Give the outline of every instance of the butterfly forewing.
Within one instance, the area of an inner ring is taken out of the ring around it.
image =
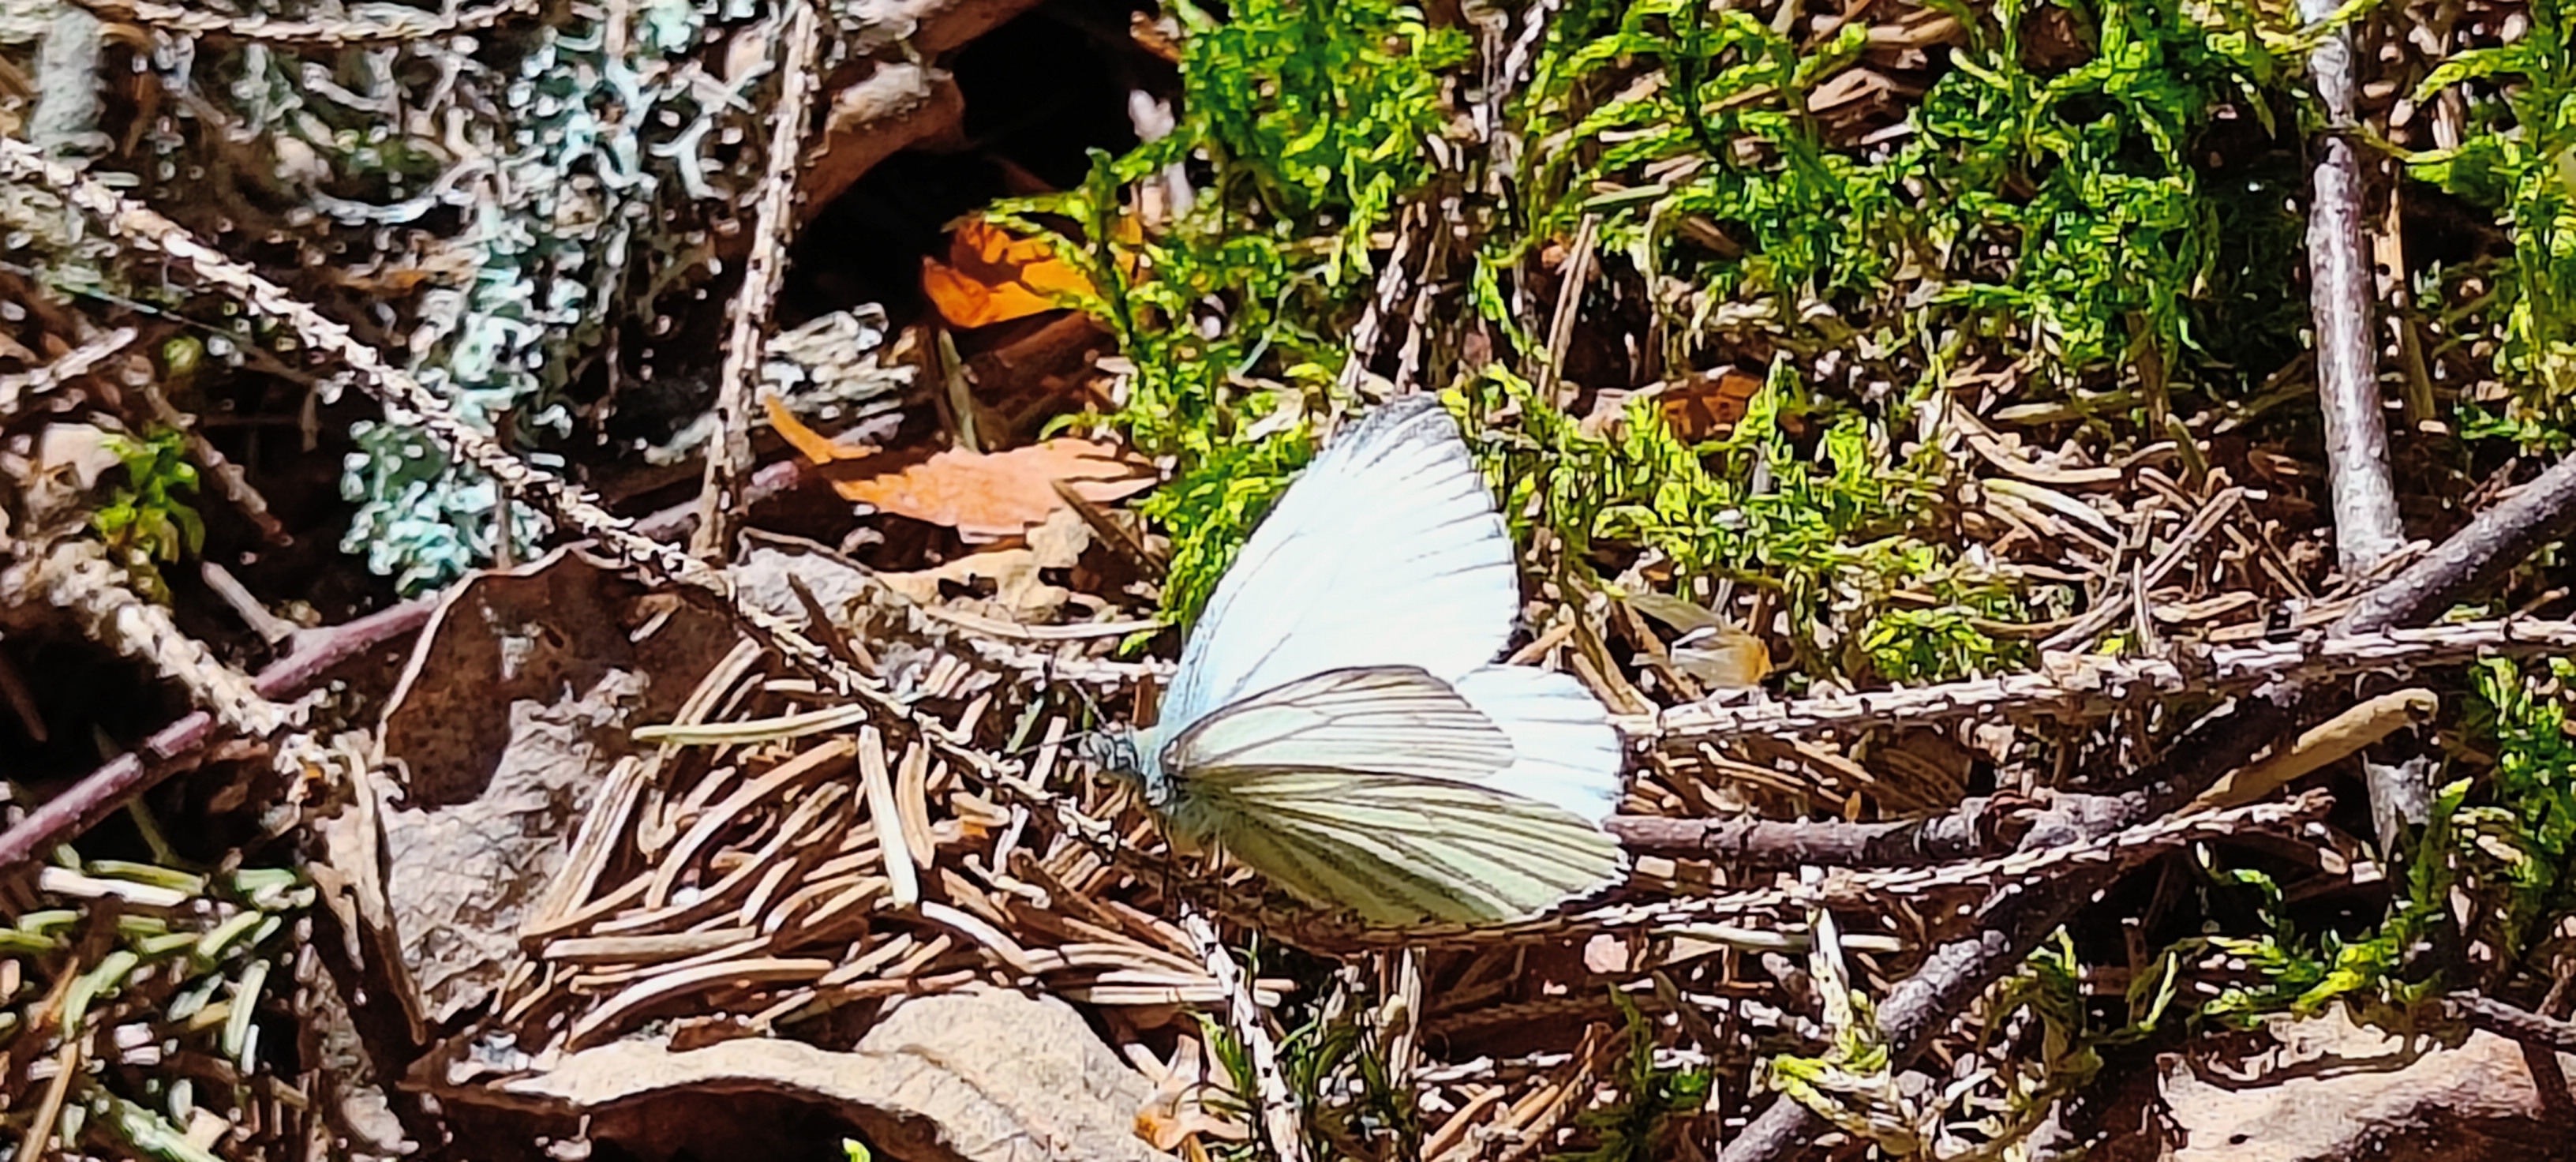
[[[1370,411],[1324,450],[1264,518],[1218,585],[1185,649],[1161,713],[1166,729],[1177,730],[1229,703],[1320,672],[1359,667],[1412,665],[1448,681],[1492,660],[1509,638],[1520,598],[1511,542],[1453,420],[1429,397],[1410,397]]]
[[[1229,771],[1346,770],[1431,778],[1470,779],[1502,771],[1516,757],[1508,734],[1445,683],[1414,666],[1340,669],[1296,681],[1231,704],[1199,720],[1170,741],[1161,754],[1161,768],[1184,779],[1184,793]]]
[[[1624,755],[1619,734],[1609,723],[1599,700],[1573,676],[1528,667],[1497,665],[1474,670],[1453,683],[1458,693],[1508,733],[1516,752],[1514,765],[1490,777],[1474,780],[1481,786],[1550,803],[1591,821],[1602,819],[1616,811]]]

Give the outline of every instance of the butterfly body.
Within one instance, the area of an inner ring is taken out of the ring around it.
[[[1598,700],[1567,675],[1495,663],[1515,624],[1520,595],[1511,542],[1452,419],[1429,398],[1408,398],[1374,410],[1319,455],[1263,521],[1218,586],[1184,653],[1157,726],[1106,740],[1097,759],[1135,776],[1175,847],[1215,846],[1311,904],[1349,909],[1374,924],[1495,923],[1526,918],[1616,881],[1623,867],[1618,847],[1596,824],[1615,807],[1623,752]]]

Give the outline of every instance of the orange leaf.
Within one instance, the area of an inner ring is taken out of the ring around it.
[[[1747,413],[1752,399],[1764,385],[1764,379],[1729,367],[1710,374],[1697,375],[1662,392],[1656,401],[1668,428],[1683,443],[1697,443],[1726,436]]]
[[[962,220],[953,232],[948,264],[924,257],[923,287],[942,316],[953,326],[972,329],[1057,309],[1053,294],[1096,294],[1093,284],[1079,269],[1055,256],[1054,243],[1046,238],[1017,238],[980,215]]]
[[[888,512],[952,527],[969,540],[988,540],[1020,535],[1066,505],[1053,486],[1059,480],[1083,500],[1110,502],[1152,487],[1157,481],[1149,466],[1124,458],[1116,447],[1067,437],[991,455],[952,449],[898,472],[832,483],[842,497]]]

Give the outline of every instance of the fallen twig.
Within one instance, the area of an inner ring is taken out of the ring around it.
[[[29,371],[0,376],[0,419],[17,413],[29,397],[46,393],[86,374],[93,368],[130,345],[139,334],[133,327],[121,327],[83,344],[45,365]]]
[[[2478,993],[2458,992],[2444,997],[2444,1007],[2466,1024],[2538,1048],[2557,1053],[2576,1053],[2576,1023],[2523,1009]]]
[[[261,738],[287,726],[293,713],[259,693],[251,679],[221,661],[177,626],[168,610],[144,600],[125,584],[126,574],[96,541],[73,535],[49,545],[0,576],[0,587],[16,597],[38,597],[74,616],[91,639],[148,664],[186,690],[191,701],[234,730]]]
[[[1712,859],[1750,868],[1782,868],[1806,866],[1902,867],[1932,864],[2007,849],[2020,832],[2008,826],[2012,807],[2030,805],[2003,798],[1981,796],[1964,801],[1958,810],[1928,819],[1857,823],[1819,820],[1778,820],[1759,818],[1685,818],[1619,815],[1603,824],[1631,855],[1662,855]]]
[[[1306,1157],[1302,1110],[1294,1092],[1289,1089],[1279,1065],[1276,1045],[1268,1033],[1264,1018],[1230,952],[1224,946],[1207,915],[1186,903],[1181,906],[1180,925],[1224,995],[1224,1010],[1228,1024],[1252,1064],[1256,1093],[1245,1096],[1257,1103],[1257,1118],[1278,1162],[1302,1162]]]
[[[2094,714],[2147,697],[2179,692],[2241,690],[2268,682],[2305,680],[2459,663],[2480,657],[2576,649],[2576,622],[2504,619],[2422,627],[2312,633],[2298,640],[2247,645],[2182,648],[2163,658],[2075,657],[2025,673],[1910,688],[1790,700],[1746,699],[1739,695],[1670,707],[1652,718],[1621,723],[1631,737],[1649,737],[1665,749],[1686,755],[1693,744],[1744,735],[1786,736],[1899,724],[1911,726],[2014,713]]]
[[[1882,907],[1893,901],[1972,889],[2019,890],[2015,885],[2038,885],[2093,869],[2131,867],[2154,855],[2182,845],[2248,833],[2287,831],[2321,816],[2331,803],[2324,791],[2313,791],[2296,799],[2170,816],[2095,835],[2077,835],[2045,847],[2031,846],[1996,856],[1929,866],[1838,872],[1816,882],[1746,890],[1649,903],[1608,905],[1504,926],[1334,930],[1328,922],[1307,925],[1300,939],[1317,947],[1434,945],[1448,947],[1534,942],[1562,937],[1570,933],[1645,929],[1748,917],[1818,906],[1854,908]]]
[[[2339,562],[2345,577],[2364,577],[2399,552],[2407,540],[2393,488],[2372,333],[2375,282],[2363,238],[2361,155],[2355,144],[2356,117],[2355,42],[2349,25],[2337,24],[2321,33],[2309,58],[2310,74],[2328,118],[2318,140],[2307,234],[2316,371]],[[2425,796],[2408,788],[2428,758],[2420,755],[2410,762],[2362,761],[2364,781],[2382,845],[2392,844],[2403,821],[2421,821]],[[2299,0],[2300,16],[2313,24],[2334,20],[2338,0]]]
[[[2311,74],[2329,120],[2319,139],[2307,233],[2312,315],[2316,330],[2315,360],[2340,564],[2346,576],[2361,577],[2400,549],[2406,540],[2393,489],[2371,336],[2373,275],[2363,247],[2361,199],[2363,180],[2354,141],[2356,92],[2353,37],[2348,26],[2326,30],[2309,58]],[[2335,0],[2300,0],[2301,17],[2313,23],[2333,19],[2340,6]]]

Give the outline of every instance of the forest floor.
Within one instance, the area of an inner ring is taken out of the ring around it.
[[[330,0],[0,0],[0,1158],[1534,1159],[2566,1157],[2576,1039],[2576,609],[2561,541],[2576,515],[2576,45],[2554,1],[2017,3],[1373,0],[512,0],[439,9]],[[1506,658],[1579,680],[1626,738],[1621,885],[1514,925],[1370,927],[1164,837],[1157,815],[1085,740],[1147,721],[1237,550],[1315,452],[1384,400],[1429,394],[1454,418],[1512,536],[1524,600]]]

